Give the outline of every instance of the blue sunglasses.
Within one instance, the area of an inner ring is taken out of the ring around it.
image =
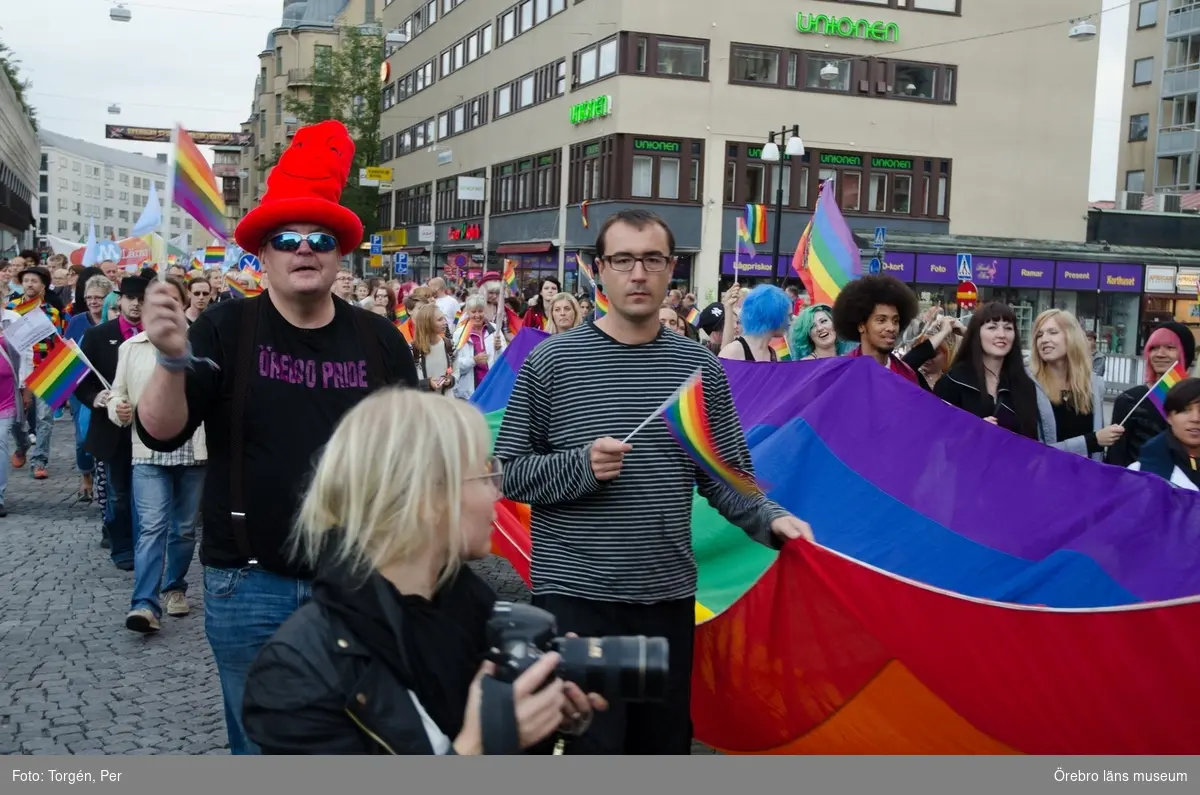
[[[313,252],[322,253],[333,251],[337,246],[337,240],[333,235],[322,232],[316,232],[305,235],[295,232],[288,231],[275,235],[270,241],[271,248],[281,252],[294,252],[298,250],[302,241],[307,241]]]

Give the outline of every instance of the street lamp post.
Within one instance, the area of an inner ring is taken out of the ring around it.
[[[802,157],[806,152],[799,134],[799,125],[793,125],[790,130],[784,125],[778,133],[770,132],[768,142],[763,146],[760,157],[764,162],[776,164],[775,177],[777,183],[775,207],[775,224],[771,263],[773,271],[777,266],[781,244],[782,216],[784,208],[784,196],[783,157],[794,158]],[[780,141],[786,140],[783,156],[781,156],[779,145],[776,140],[777,135]],[[787,278],[786,274],[782,280],[782,284],[786,284]]]

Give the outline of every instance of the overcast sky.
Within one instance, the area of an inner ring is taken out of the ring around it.
[[[0,0],[0,36],[22,62],[22,73],[33,81],[32,99],[44,128],[67,135],[146,154],[165,150],[165,145],[104,140],[105,123],[168,128],[178,122],[194,130],[237,131],[249,115],[258,57],[269,31],[281,21],[282,0],[147,0],[126,2],[134,18],[128,24],[109,21],[109,0]],[[1105,11],[1099,42],[1068,44],[1098,49],[1098,84],[1089,197],[1093,200],[1114,198],[1118,137],[1123,126],[1120,120],[1128,10],[1128,0],[1102,0]],[[109,103],[121,104],[120,116],[107,114]]]

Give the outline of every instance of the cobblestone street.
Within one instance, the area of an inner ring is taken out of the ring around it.
[[[76,500],[72,428],[68,418],[55,423],[49,480],[34,481],[29,467],[10,471],[6,500],[9,516],[0,520],[0,708],[0,754],[227,754],[222,702],[214,663],[204,633],[201,569],[197,560],[188,574],[191,614],[183,618],[163,617],[163,631],[146,637],[124,629],[133,573],[118,571],[100,545],[99,508]],[[504,559],[491,558],[476,564],[503,599],[527,599],[525,585]]]

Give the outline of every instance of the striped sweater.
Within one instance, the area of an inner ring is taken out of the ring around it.
[[[705,476],[671,436],[664,422],[654,421],[636,435],[617,480],[597,482],[590,466],[590,444],[600,437],[625,438],[698,369],[702,367],[710,424],[723,457],[751,472],[750,456],[722,367],[714,355],[698,343],[665,330],[651,343],[633,346],[616,342],[590,322],[544,341],[528,355],[517,378],[496,443],[496,453],[505,465],[505,494],[510,499],[531,504],[533,548],[531,577],[534,594],[557,594],[594,600],[647,604],[695,596],[697,576],[691,536],[692,486],[729,520],[758,542],[778,548],[769,523],[788,512],[766,498],[747,498]]]

